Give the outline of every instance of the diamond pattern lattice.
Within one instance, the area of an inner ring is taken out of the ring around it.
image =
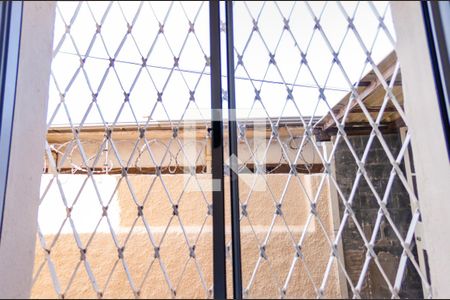
[[[241,235],[244,296],[250,298],[352,297],[359,298],[432,296],[420,240],[421,217],[412,174],[409,145],[411,140],[403,107],[400,66],[394,51],[395,37],[388,2],[261,2],[234,2],[235,61],[240,173]],[[208,139],[210,114],[208,4],[201,2],[120,2],[59,2],[57,6],[50,92],[45,167],[42,183],[37,252],[32,295],[63,298],[86,297],[176,297],[199,298],[212,297],[211,206]]]
[[[210,240],[211,198],[203,183],[209,176],[205,171],[204,155],[206,140],[189,139],[183,129],[190,120],[195,120],[193,130],[207,137],[208,119],[202,115],[209,107],[209,48],[207,3],[199,2],[59,2],[57,6],[48,121],[49,138],[46,147],[46,173],[43,178],[39,219],[39,247],[33,283],[33,295],[64,298],[93,297],[211,297],[211,249]],[[157,128],[166,128],[163,135]]]
[[[236,92],[241,144],[244,154],[240,176],[241,232],[244,296],[249,298],[272,297],[356,297],[415,297],[432,296],[426,275],[420,246],[416,239],[420,224],[419,203],[405,167],[405,157],[410,141],[403,105],[400,67],[394,52],[395,38],[388,2],[234,2]],[[265,120],[265,124],[257,129],[255,123],[258,118]],[[256,140],[257,130],[266,137]],[[274,160],[274,153],[278,153],[280,161]],[[274,174],[278,168],[285,174]],[[246,166],[253,169],[250,175]]]

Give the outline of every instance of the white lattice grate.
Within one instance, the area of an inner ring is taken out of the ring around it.
[[[407,128],[408,121],[403,108],[400,65],[395,54],[395,37],[388,2],[275,2],[234,2],[236,94],[240,150],[248,154],[240,168],[241,233],[244,297],[343,297],[347,289],[350,297],[361,298],[381,296],[396,298],[433,295],[416,239],[421,219],[418,200],[404,163],[411,139],[407,130],[400,141],[400,127]],[[210,191],[204,184],[211,181],[207,163],[210,121],[209,24],[208,2],[120,2],[59,2],[57,7],[48,119],[48,132],[65,132],[68,142],[46,142],[46,169],[42,186],[38,236],[40,246],[33,283],[35,287],[49,286],[57,297],[150,297],[155,289],[160,297],[212,297],[212,249],[210,242],[212,203]],[[158,137],[156,132],[165,126],[169,133]],[[120,218],[126,211],[129,222],[124,224]],[[282,156],[274,164],[273,152]],[[185,195],[193,190],[197,193],[190,199]],[[124,194],[129,201],[121,202],[119,194]],[[195,137],[188,139],[191,127]],[[146,175],[141,181],[134,174]]]
[[[394,54],[383,60],[394,49],[395,41],[388,3],[360,2],[326,2],[235,2],[235,41],[236,77],[246,77],[247,81],[236,87],[237,105],[250,107],[247,119],[239,121],[241,129],[252,123],[258,114],[266,117],[271,129],[270,139],[260,151],[252,145],[244,130],[241,130],[241,139],[253,153],[252,160],[256,169],[253,182],[263,181],[272,202],[273,216],[267,215],[270,225],[263,235],[254,230],[251,237],[243,235],[242,244],[251,243],[260,251],[243,251],[244,296],[251,297],[335,297],[335,285],[330,289],[330,278],[339,272],[353,297],[372,297],[377,294],[374,289],[384,290],[392,297],[397,298],[408,294],[405,276],[412,272],[421,278],[425,295],[430,295],[430,285],[413,251],[415,230],[420,219],[419,202],[403,168],[403,159],[411,140],[408,133],[394,154],[391,141],[387,142],[383,127],[393,112],[397,117],[397,124],[408,125],[398,93],[400,66]],[[309,213],[303,230],[296,233],[285,217],[285,194],[296,184],[306,196],[309,203]],[[269,149],[272,144],[278,144],[283,154],[283,160],[291,169],[283,187],[274,192],[269,182],[265,168]],[[308,167],[301,154],[307,144],[312,146],[323,170],[316,190],[307,190],[306,178],[299,174],[298,167]],[[253,228],[254,218],[260,217],[256,212],[261,204],[261,196],[253,196],[254,192],[251,187],[247,194],[241,196],[241,225]],[[318,208],[327,200],[322,197],[328,188],[336,190],[342,211],[334,233],[329,230],[327,212]],[[290,137],[292,142],[297,138],[296,155],[291,154],[292,148],[278,136],[281,129],[292,131],[294,126],[282,125],[284,117],[297,116],[299,125],[304,129],[303,135]],[[380,260],[380,255],[387,249],[381,245],[385,228],[389,228],[393,242],[389,251],[393,251],[396,246],[402,250],[393,267]],[[404,219],[399,221],[394,215],[392,190],[394,186],[411,199],[412,213],[408,202]],[[366,165],[372,159],[375,147],[390,167],[382,171],[387,180],[376,179]],[[350,157],[346,167],[341,164],[337,167],[350,169],[351,186],[343,186],[343,181],[336,177],[335,162],[346,151]],[[366,129],[364,145],[355,145],[348,131],[353,131],[355,109]],[[359,202],[362,185],[369,191],[370,207],[378,211],[369,219],[364,217]],[[292,279],[298,271],[306,275],[305,283],[313,292],[308,294],[298,288],[298,281],[292,284]],[[347,253],[359,251],[365,253],[359,265],[337,249],[342,243]],[[319,137],[324,134],[334,135],[332,144],[327,153],[323,152],[323,143]],[[326,243],[328,251],[319,255],[330,257],[326,263],[321,262],[315,253],[321,243]],[[346,233],[354,235],[359,248],[345,248],[348,242],[342,238]],[[375,109],[364,102],[376,91],[381,102]],[[368,278],[376,272],[382,276],[377,287],[368,287]],[[290,248],[290,266],[286,267],[286,251],[280,252],[281,247]],[[284,246],[273,229],[284,231]],[[315,227],[316,233],[312,234],[308,227]],[[256,214],[251,216],[251,205]],[[266,288],[260,287],[264,280]]]
[[[178,131],[184,124],[185,116],[194,112],[198,121],[202,115],[196,99],[197,90],[204,97],[209,88],[209,80],[204,73],[209,69],[208,44],[203,28],[208,28],[207,4],[200,2],[195,3],[109,2],[60,2],[57,6],[57,17],[51,81],[51,95],[60,95],[50,99],[48,126],[49,130],[61,124],[69,128],[72,136],[68,142],[58,146],[46,144],[48,168],[51,177],[43,187],[39,235],[40,245],[45,254],[35,273],[34,284],[43,277],[43,270],[48,268],[56,295],[62,298],[80,295],[74,289],[91,290],[83,296],[111,297],[107,290],[117,289],[111,285],[117,284],[116,274],[121,273],[128,286],[124,286],[123,295],[140,296],[144,286],[152,286],[148,275],[152,272],[159,272],[165,280],[158,287],[164,295],[178,296],[178,290],[186,278],[186,268],[193,268],[201,284],[194,288],[203,290],[203,297],[209,297],[211,281],[204,273],[210,273],[208,260],[203,259],[203,264],[197,259],[196,250],[211,217],[210,196],[205,193],[195,170],[186,174],[181,193],[169,190],[167,181],[171,179],[161,173],[171,165],[172,159],[184,161],[184,166],[196,166],[204,149],[190,153]],[[200,201],[196,202],[196,208],[202,215],[200,227],[184,226],[183,213],[192,203],[183,201],[185,188],[193,184],[199,192]],[[127,204],[134,213],[131,226],[125,227],[116,220],[117,208],[113,209],[120,190],[125,190],[131,201]],[[158,141],[151,137],[150,128],[156,121],[164,120],[173,131],[162,152],[155,156],[154,150]],[[150,181],[137,187],[136,182],[128,173],[145,156],[153,168]],[[73,267],[64,267],[58,259],[72,253],[61,253],[57,245],[71,242],[67,235],[72,235],[80,256]],[[136,248],[133,244],[133,237],[138,235],[145,242],[143,267],[137,270],[130,267],[129,260],[135,260]],[[135,129],[127,135],[133,141],[125,158],[119,150],[121,126],[125,124]],[[42,231],[42,227],[50,228],[43,210],[48,201],[52,205],[50,217],[55,218],[62,212],[66,215],[49,231]],[[105,133],[100,141],[92,142],[94,151],[84,136],[93,127]],[[170,214],[166,214],[165,225],[158,226],[153,219],[154,211],[163,210],[170,206]],[[176,253],[182,265],[168,268],[166,252]],[[178,232],[179,249],[173,251],[171,241],[167,242],[169,230]],[[87,273],[89,286],[73,287],[74,280],[83,276],[83,270]],[[92,248],[99,248],[99,243],[104,243],[104,255],[108,261],[102,260],[97,253],[91,253]],[[117,180],[105,178],[113,166],[120,169],[120,175],[114,176]],[[73,175],[63,175],[63,169],[69,162]],[[164,195],[154,195],[153,190],[158,184]],[[203,133],[207,133],[207,119],[203,119]],[[144,198],[136,189],[147,189]],[[187,73],[182,68],[192,69],[199,72]],[[157,205],[150,197],[160,197]],[[69,176],[76,176],[79,180],[70,181]],[[208,103],[208,93],[202,101]],[[54,153],[60,158],[55,160]]]

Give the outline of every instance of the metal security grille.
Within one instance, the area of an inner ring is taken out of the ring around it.
[[[50,281],[53,291],[37,291],[37,295],[66,297],[151,297],[156,289],[159,297],[211,297],[211,264],[208,240],[210,236],[211,198],[199,181],[210,178],[195,168],[205,147],[204,143],[191,148],[185,143],[184,120],[195,116],[197,131],[207,136],[208,120],[203,118],[200,106],[209,101],[209,77],[208,3],[199,2],[193,3],[171,2],[59,2],[57,6],[48,123],[49,136],[53,133],[67,134],[63,142],[56,140],[46,144],[46,174],[42,186],[38,236],[41,249],[34,278],[35,289],[49,286]],[[186,225],[183,215],[192,207],[196,210],[196,226]],[[194,186],[197,192],[195,201],[184,200],[188,186]],[[164,125],[171,132],[163,139],[158,139],[154,133]],[[175,172],[184,177],[181,188],[171,183]],[[117,220],[127,211],[129,224]],[[146,174],[145,182],[140,182],[135,173]],[[127,203],[117,204],[117,197],[125,198]],[[127,136],[125,143],[121,136],[124,131]],[[177,257],[176,265],[173,261],[173,255]],[[197,256],[198,248],[203,252]]]
[[[237,113],[240,108],[248,108],[247,117],[237,121],[240,142],[247,146],[254,169],[249,180],[240,180],[240,189],[248,183],[248,188],[240,192],[240,219],[241,233],[243,297],[345,297],[347,293],[351,297],[414,297],[431,296],[430,284],[425,271],[422,250],[416,242],[420,220],[419,204],[412,180],[405,170],[405,159],[411,138],[407,130],[408,121],[403,109],[400,67],[394,51],[395,40],[388,2],[371,2],[235,2],[234,7],[234,44]],[[275,181],[268,163],[269,149],[278,146],[287,174],[280,183]],[[267,133],[261,143],[254,145],[254,135],[247,136],[246,128],[253,123],[257,115],[265,117]],[[286,119],[294,116],[298,122],[289,124]],[[315,157],[305,158],[306,147]],[[242,77],[248,79],[243,84],[237,81]],[[404,134],[400,141],[400,127]],[[300,205],[302,197],[307,203]]]
[[[417,195],[407,119],[404,112],[400,65],[395,54],[395,36],[388,2],[226,2],[219,23],[218,4],[213,2],[61,2],[57,4],[44,173],[41,187],[38,238],[32,297],[220,298],[234,287],[234,298],[305,298],[318,297],[391,298],[432,297],[421,233],[421,217]],[[221,162],[222,151],[228,146],[230,151]],[[220,217],[226,214],[226,224]]]

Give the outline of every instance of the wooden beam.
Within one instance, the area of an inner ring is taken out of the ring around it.
[[[375,92],[376,89],[382,87],[381,82],[377,76],[375,79],[371,81],[369,85],[359,94],[360,99],[364,102],[368,96]],[[351,93],[348,93],[344,98],[345,104],[340,102],[339,105],[341,108],[335,113],[337,121],[341,121],[345,113],[346,108],[348,104],[348,100],[349,102]],[[389,78],[393,75],[396,65],[394,62],[393,64],[389,65],[386,70],[382,71],[383,78]],[[331,127],[335,125],[334,119],[329,115],[325,120],[323,127],[322,125],[323,130],[327,130]],[[350,113],[359,105],[355,100],[350,107]]]
[[[347,135],[350,136],[369,135],[373,129],[367,122],[355,122],[351,123],[347,123],[344,129]],[[378,127],[381,133],[384,134],[397,133],[399,129],[398,122],[390,122],[388,123],[381,123],[379,127]],[[338,131],[336,127],[330,127],[326,132],[330,137],[337,135]],[[321,141],[330,141],[331,139],[324,139]]]
[[[372,106],[370,107],[366,106],[366,110],[367,109],[369,113],[376,113],[380,111],[381,107],[382,106]],[[397,109],[394,107],[386,107],[384,111],[384,113],[388,113],[397,112]],[[349,113],[354,114],[359,113],[363,113],[362,109],[359,107],[355,108]]]

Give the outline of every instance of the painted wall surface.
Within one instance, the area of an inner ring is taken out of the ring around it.
[[[185,238],[195,247],[196,257],[208,288],[212,285],[212,233],[211,216],[207,217],[208,207],[194,181],[189,175],[177,174],[158,177],[151,175],[128,175],[128,183],[121,175],[97,176],[102,196],[111,195],[117,185],[117,191],[111,198],[108,214],[120,245],[125,244],[124,257],[133,282],[143,298],[158,298],[171,297],[171,293],[157,260],[144,280],[145,274],[155,255],[155,251],[147,233],[142,219],[138,217],[139,206],[143,206],[143,214],[152,232],[154,241],[160,248],[160,256],[178,298],[203,298],[208,296],[203,287],[193,259],[189,259],[189,251]],[[72,217],[84,245],[92,238],[86,252],[87,259],[103,296],[109,298],[130,298],[134,296],[107,225],[102,222],[93,238],[91,234],[102,214],[102,209],[91,187],[86,184],[86,191],[81,195],[72,212]],[[36,245],[35,273],[43,266],[32,290],[32,298],[52,298],[56,297],[48,266],[44,261],[47,254],[54,264],[62,292],[66,298],[84,298],[97,296],[88,277],[70,227],[66,223],[49,255]],[[330,253],[330,248],[324,233],[333,238],[328,188],[326,183],[317,197],[317,211],[325,228],[325,232],[314,219],[308,227],[302,250],[304,264],[299,261],[286,291],[286,297],[314,297],[315,293],[311,278],[317,288],[321,284]],[[266,246],[267,260],[263,261],[248,292],[248,297],[265,298],[276,298],[281,296],[277,284],[283,286],[295,253],[290,233],[278,217]],[[242,219],[242,255],[244,287],[248,284],[260,252],[257,240],[262,241],[270,227],[275,208],[270,192],[261,190],[249,195],[248,179],[243,178],[240,185],[241,201],[248,199],[248,218]],[[312,198],[317,192],[322,175],[299,175],[299,181],[294,179],[288,180],[289,174],[273,174],[266,177],[268,185],[275,197],[279,200],[287,181],[289,183],[282,207],[284,217],[291,233],[297,242],[303,232],[310,209],[308,196]],[[45,234],[44,238],[50,245],[58,231],[55,219],[64,220],[65,209],[59,202],[57,188],[53,187],[49,191],[53,202],[40,209],[40,224],[48,224],[41,227]],[[337,279],[337,266],[333,265],[325,292],[326,297],[340,297]],[[70,185],[74,192],[84,179],[85,175],[60,175],[65,189]],[[175,217],[165,233],[166,228],[174,214],[169,199],[180,200],[178,210],[183,227]],[[203,189],[207,190],[210,174],[197,175]],[[228,259],[228,281],[231,288],[231,260]],[[69,202],[76,198],[76,193],[67,192]],[[230,241],[230,219],[228,214],[227,240]],[[211,201],[211,192],[204,192],[207,202]],[[115,265],[108,287],[103,289]],[[50,175],[43,175],[43,184],[50,179]],[[313,277],[308,279],[306,267]],[[79,269],[72,278],[77,265]],[[228,202],[226,213],[230,210]],[[169,191],[170,198],[163,186]],[[198,234],[203,225],[202,234]],[[70,288],[65,291],[70,281]]]

